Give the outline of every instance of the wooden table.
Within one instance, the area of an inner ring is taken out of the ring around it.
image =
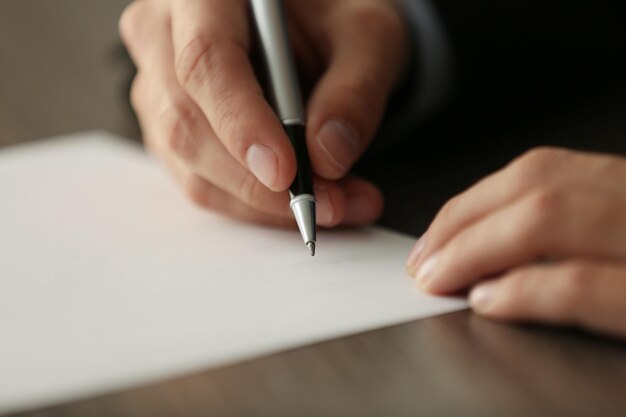
[[[28,417],[115,416],[380,416],[426,415],[431,416],[535,416],[544,415],[593,416],[624,416],[626,408],[626,344],[576,331],[532,326],[510,326],[482,319],[466,310],[309,346],[238,364],[205,371],[139,388],[20,414]],[[126,85],[132,71],[120,52],[115,24],[126,0],[66,0],[54,3],[44,0],[5,0],[0,5],[0,145],[98,127],[137,139],[139,134],[126,100]],[[461,132],[468,139],[450,147],[449,140],[454,135],[449,126],[435,124],[420,135],[420,143],[409,144],[403,153],[367,159],[358,169],[379,183],[387,195],[387,211],[380,223],[417,236],[445,199],[533,144],[546,143],[595,148],[626,153],[626,87],[611,83],[563,101],[543,103],[519,116],[495,119],[487,126],[472,126]]]

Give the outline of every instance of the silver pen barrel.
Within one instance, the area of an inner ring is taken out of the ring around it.
[[[305,117],[296,69],[290,45],[282,2],[278,0],[251,0],[252,9],[266,62],[275,109],[294,148],[298,168],[295,178],[290,188],[291,201],[290,205],[304,242],[312,256],[315,254],[316,236],[316,202],[313,190],[312,171],[307,149],[305,134]]]
[[[281,121],[288,124],[305,124],[305,119],[302,101],[295,64],[291,52],[291,46],[288,40],[287,27],[281,0],[251,0],[252,7],[261,44],[268,68],[269,80],[271,84],[273,98],[275,102],[275,109]]]

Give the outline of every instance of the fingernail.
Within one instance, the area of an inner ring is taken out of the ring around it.
[[[318,223],[322,225],[328,226],[332,224],[334,217],[333,208],[330,199],[329,195],[325,187],[320,186],[316,185],[314,188],[316,198],[318,202],[317,207],[317,211],[316,215]]]
[[[488,310],[490,304],[493,298],[493,294],[495,290],[497,284],[494,282],[487,282],[479,285],[474,288],[471,292],[469,298],[469,302],[471,307],[479,312],[483,312]]]
[[[246,161],[250,170],[256,177],[259,181],[263,183],[266,187],[271,188],[275,183],[277,175],[277,156],[271,149],[263,145],[253,144],[255,145],[250,146],[246,154]]]
[[[359,136],[355,128],[347,123],[335,120],[330,120],[324,124],[318,133],[317,138],[321,148],[329,159],[338,169],[347,172],[360,151],[360,141]]]
[[[419,257],[422,252],[425,245],[425,235],[422,235],[417,241],[413,247],[411,251],[407,260],[406,267],[407,271],[411,276],[415,276],[417,269],[417,262]]]
[[[440,256],[440,252],[436,252],[436,253],[432,255],[423,262],[419,268],[416,275],[417,280],[423,285],[427,283],[432,279],[433,273],[439,261]]]

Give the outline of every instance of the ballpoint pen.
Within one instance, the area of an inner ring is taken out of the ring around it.
[[[282,2],[278,0],[251,0],[252,12],[257,28],[260,42],[266,61],[274,106],[295,151],[297,166],[297,171],[295,179],[290,188],[290,205],[305,244],[313,257],[315,253],[316,239],[315,197],[313,189],[312,172],[305,139],[305,117],[295,65],[290,46]]]

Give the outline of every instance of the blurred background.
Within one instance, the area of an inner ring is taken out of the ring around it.
[[[0,0],[0,146],[71,132],[97,128],[105,129],[124,136],[137,138],[139,133],[127,100],[127,89],[133,73],[133,69],[120,42],[116,23],[129,0]]]

